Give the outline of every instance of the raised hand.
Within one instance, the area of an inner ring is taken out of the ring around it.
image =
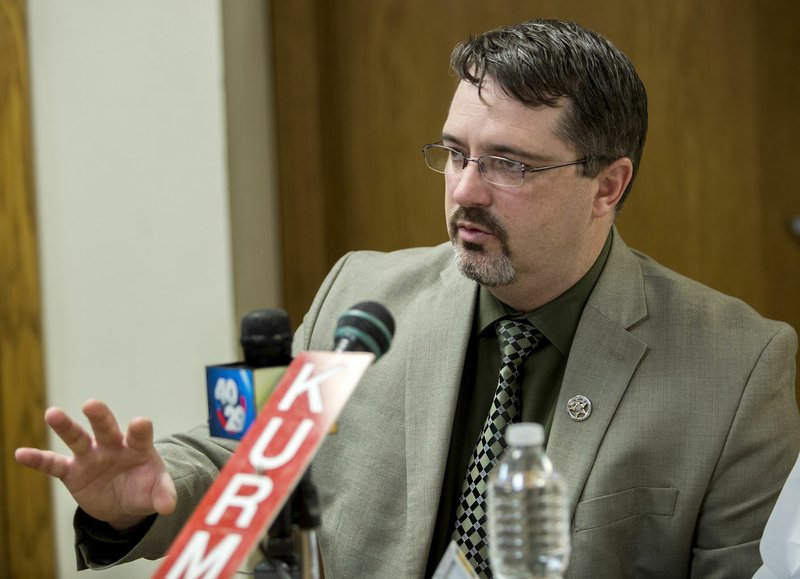
[[[176,506],[176,489],[163,461],[153,446],[153,424],[148,418],[134,418],[129,424],[127,434],[121,431],[113,414],[105,404],[97,400],[89,400],[83,406],[83,411],[90,423],[94,436],[90,434],[61,409],[51,408],[46,411],[45,420],[49,426],[66,444],[74,456],[62,455],[51,451],[20,447],[15,453],[16,460],[21,464],[60,479],[84,511],[96,519],[107,522],[116,529],[130,528],[153,513],[170,514]]]

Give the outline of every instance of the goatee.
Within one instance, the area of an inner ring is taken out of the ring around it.
[[[513,282],[516,278],[516,271],[513,265],[506,231],[496,218],[483,209],[474,207],[460,207],[453,212],[448,221],[448,228],[454,252],[455,263],[462,275],[484,286],[491,287],[507,285]],[[462,242],[458,237],[458,221],[467,221],[483,227],[493,234],[500,244],[500,255],[491,255],[484,245],[472,242]]]

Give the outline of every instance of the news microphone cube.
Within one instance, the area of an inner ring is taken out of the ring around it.
[[[240,440],[254,421],[259,411],[264,405],[286,370],[286,366],[259,368],[255,369],[241,363],[206,366],[207,390],[209,417],[209,431],[212,436]]]

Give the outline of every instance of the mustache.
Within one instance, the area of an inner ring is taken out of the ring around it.
[[[455,238],[457,233],[459,221],[468,221],[485,228],[499,239],[498,240],[505,246],[507,242],[507,234],[503,226],[497,219],[484,209],[477,207],[469,207],[459,206],[451,215],[448,221],[449,230],[451,238]]]

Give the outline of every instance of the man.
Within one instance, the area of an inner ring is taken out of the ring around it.
[[[502,450],[505,424],[518,420],[542,422],[548,435],[547,452],[569,487],[573,546],[568,577],[749,577],[759,566],[758,542],[774,502],[800,448],[800,428],[793,386],[797,335],[788,325],[763,319],[743,303],[684,278],[626,247],[613,225],[639,165],[647,124],[645,91],[631,63],[605,39],[572,23],[536,20],[481,35],[456,47],[451,65],[460,78],[440,140],[423,148],[427,165],[444,174],[446,218],[452,244],[390,253],[358,252],[343,257],[326,279],[295,338],[295,349],[327,349],[338,314],[357,300],[372,299],[385,303],[397,319],[393,348],[365,376],[339,419],[339,434],[329,437],[313,463],[324,515],[320,541],[326,577],[429,577],[451,540],[456,541],[482,576],[492,577],[485,540],[484,477],[479,464],[493,464]],[[18,450],[17,460],[63,480],[82,508],[77,515],[79,564],[96,566],[161,555],[230,453],[229,443],[208,438],[202,430],[152,444],[152,427],[147,419],[134,420],[124,436],[104,404],[93,400],[84,406],[96,440],[59,409],[49,409],[45,419],[76,455],[69,458],[31,449]]]

